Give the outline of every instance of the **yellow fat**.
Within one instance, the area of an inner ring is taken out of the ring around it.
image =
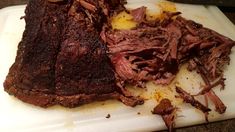
[[[176,12],[177,10],[175,4],[171,2],[166,1],[162,1],[157,4],[161,9],[162,11],[171,12]]]
[[[112,20],[111,24],[113,29],[121,29],[119,30],[124,29],[131,29],[135,27],[136,27],[137,23],[132,20],[133,18],[132,16],[124,11],[120,13],[113,17]]]
[[[113,29],[125,30],[135,28],[137,26],[137,22],[133,21],[133,17],[129,14],[126,12],[124,11],[112,17],[112,19],[111,24]],[[153,20],[160,19],[160,20],[164,19],[164,15],[162,13],[163,11],[172,12],[176,12],[177,10],[175,4],[171,2],[165,1],[160,1],[156,6],[156,8],[159,10],[156,12],[149,12],[147,9],[146,15],[147,13],[146,19],[149,20]]]

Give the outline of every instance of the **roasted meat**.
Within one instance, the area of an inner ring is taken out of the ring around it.
[[[104,3],[104,1],[61,1],[54,3],[49,2],[46,0],[30,0],[27,6],[25,19],[26,27],[22,40],[19,45],[15,62],[10,69],[7,77],[4,83],[5,91],[28,103],[43,107],[47,107],[52,105],[59,104],[68,107],[75,107],[79,105],[95,101],[110,99],[117,99],[130,106],[133,106],[144,103],[141,99],[128,95],[128,97],[123,93],[123,89],[117,88],[115,76],[110,60],[106,54],[107,47],[102,42],[99,38],[99,32],[102,28],[102,23],[106,22],[104,16],[108,15],[107,11],[113,9],[111,2]]]
[[[154,21],[148,21],[146,18],[146,7],[140,7],[129,12],[138,26],[128,30],[114,30],[107,24],[101,33],[101,37],[107,45],[108,49],[108,54],[112,62],[119,83],[123,88],[127,84],[129,84],[144,88],[147,81],[152,81],[158,84],[166,85],[170,84],[175,77],[182,65],[188,64],[188,70],[191,71],[196,70],[201,76],[205,84],[201,92],[196,95],[192,95],[176,85],[176,92],[178,93],[178,97],[182,98],[185,102],[202,111],[205,115],[206,122],[208,120],[208,115],[211,110],[208,106],[208,99],[210,99],[215,106],[217,112],[223,114],[226,110],[226,106],[213,90],[217,86],[221,85],[223,90],[225,86],[223,75],[224,66],[229,63],[230,59],[229,57],[232,48],[235,44],[234,41],[210,29],[206,28],[202,25],[191,20],[188,20],[180,16],[178,12],[171,13],[166,12],[161,15],[165,18],[163,20],[157,19]],[[174,118],[173,110],[175,110],[170,101],[164,99],[154,109],[153,113],[161,115],[167,127],[172,131]],[[206,105],[204,105],[194,98],[198,95],[203,95],[206,100]]]
[[[55,103],[55,99],[54,95],[55,89],[55,70],[56,58],[60,48],[61,38],[63,30],[64,24],[68,18],[67,13],[69,8],[69,4],[63,2],[59,4],[51,4],[45,0],[30,0],[25,11],[26,16],[25,17],[26,25],[22,40],[18,46],[17,56],[14,63],[11,67],[4,83],[5,91],[17,97],[23,101],[26,102],[41,106],[48,106]]]
[[[223,69],[224,65],[229,63],[229,56],[231,49],[235,44],[233,40],[219,34],[214,31],[204,27],[202,25],[190,20],[188,20],[178,15],[181,13],[165,13],[166,18],[162,21],[151,22],[146,20],[143,14],[146,8],[142,7],[130,12],[135,20],[139,23],[137,27],[129,30],[113,30],[107,27],[102,33],[102,38],[107,44],[109,50],[108,54],[111,59],[117,74],[124,81],[138,86],[144,82],[149,81],[154,81],[158,84],[169,84],[174,78],[182,64],[189,63],[189,70],[193,70],[202,69],[206,77],[211,83],[222,76],[223,76]]]
[[[124,87],[129,84],[144,88],[147,81],[152,81],[156,83],[165,85],[170,84],[175,77],[182,65],[187,63],[189,72],[195,70],[201,75],[205,83],[203,90],[196,95],[191,95],[178,86],[175,90],[184,101],[199,109],[207,115],[211,109],[202,104],[193,97],[203,95],[211,100],[215,105],[217,112],[221,114],[225,112],[226,107],[213,90],[214,87],[220,85],[224,88],[223,67],[230,62],[229,55],[235,42],[228,38],[191,20],[188,20],[180,16],[180,12],[169,13],[164,11],[162,20],[158,19],[150,21],[146,19],[146,7],[142,7],[129,11],[135,21],[137,26],[129,30],[114,30],[111,26],[111,17],[121,11],[127,11],[124,7],[125,0],[30,0],[25,11],[26,15],[25,17],[26,25],[22,40],[19,44],[15,62],[11,67],[4,83],[4,88],[6,92],[15,96],[25,102],[39,106],[46,107],[58,104],[67,107],[74,107],[95,101],[100,101],[110,99],[117,99],[129,106],[134,106],[143,104],[143,99],[134,96]],[[152,113],[161,115],[169,129],[172,130],[175,116],[174,113],[176,109],[168,99],[163,99]]]

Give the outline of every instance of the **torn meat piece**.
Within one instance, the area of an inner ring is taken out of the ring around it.
[[[154,114],[156,114],[161,115],[161,116],[164,121],[166,125],[169,130],[169,132],[172,132],[174,127],[174,122],[176,109],[171,103],[169,99],[162,99],[158,105],[156,106],[152,112]]]
[[[144,20],[145,22],[146,11],[146,7],[142,6],[143,7],[140,7],[130,11],[130,13],[133,17],[134,21],[138,22],[139,23],[143,22]]]
[[[197,66],[198,70],[202,77],[206,85],[204,89],[196,95],[199,95],[203,94],[207,97],[212,101],[216,108],[216,111],[221,114],[222,114],[226,111],[226,107],[222,101],[220,99],[214,92],[212,89],[213,88],[219,85],[223,86],[220,88],[223,89],[224,89],[225,85],[224,81],[226,80],[222,77],[217,80],[217,81],[212,84],[211,83],[207,77],[205,76],[208,74],[209,74],[207,70],[202,66]],[[202,64],[201,63],[198,59],[194,59],[196,60],[198,64]],[[206,103],[208,103],[207,101],[206,99]]]
[[[169,47],[171,58],[172,59],[177,59],[178,47],[179,41],[182,36],[181,29],[177,27],[178,26],[173,24],[175,23],[172,23],[168,25],[166,29],[168,33],[170,38]]]
[[[120,54],[117,54],[115,55],[111,58],[114,66],[115,66],[115,70],[116,72],[119,76],[120,77],[124,80],[129,80],[134,79],[137,75],[135,71],[132,69],[135,67],[134,64],[132,64],[126,59],[124,55]]]
[[[202,111],[202,112],[206,114],[211,111],[208,107],[205,106],[197,100],[191,95],[185,91],[181,88],[177,86],[176,87],[176,91],[183,100],[187,103],[189,103],[196,108]]]
[[[221,85],[221,89],[224,89],[225,87],[225,82],[224,84],[225,78],[219,78],[219,80],[218,80],[212,84],[211,85],[207,85],[202,89],[204,90],[200,91],[197,95],[202,95],[207,93],[211,91],[209,90],[212,90],[212,88],[217,87],[219,85]]]
[[[154,114],[164,115],[171,114],[175,109],[172,105],[169,99],[162,99],[158,105],[154,108],[153,113]]]
[[[210,100],[214,103],[216,108],[216,112],[220,113],[218,114],[222,114],[226,111],[226,107],[227,108],[217,95],[215,93],[213,90],[210,90],[210,91],[206,93],[206,95],[209,99],[210,97]]]

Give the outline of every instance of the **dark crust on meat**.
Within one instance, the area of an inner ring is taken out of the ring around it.
[[[53,93],[55,85],[54,82],[55,78],[54,77],[55,72],[54,67],[56,60],[57,53],[59,49],[61,40],[60,35],[62,31],[63,25],[67,17],[65,13],[68,9],[67,4],[50,4],[45,0],[31,0],[28,4],[25,11],[26,15],[25,17],[26,25],[22,40],[19,44],[18,48],[17,55],[15,62],[10,69],[4,85],[6,92],[11,86],[21,89],[28,90],[32,90],[38,92],[49,93],[47,94]]]
[[[103,45],[99,39],[99,36],[95,29],[91,26],[87,25],[87,22],[82,18],[77,20],[74,16],[69,16],[65,29],[64,37],[65,39],[61,45],[61,49],[57,57],[56,68],[56,94],[59,95],[89,94],[106,94],[111,93],[116,90],[115,78],[114,73],[111,67],[111,63],[106,53],[106,48],[104,44]],[[81,17],[86,14],[79,12],[79,16]]]
[[[13,87],[9,87],[11,88],[5,89],[10,95],[13,95],[22,101],[27,103],[46,108],[55,105],[60,105],[66,107],[73,108],[81,105],[90,103],[96,101],[104,101],[110,99],[115,99],[120,101],[124,103],[125,105],[133,107],[137,105],[140,105],[144,103],[144,102],[141,98],[135,97],[127,97],[124,95],[120,93],[116,92],[114,92],[106,94],[88,94],[90,95],[83,94],[79,94],[67,96],[65,95],[47,94],[39,92],[34,91],[24,90],[17,88]]]
[[[107,94],[88,94],[90,95],[83,94],[79,94],[68,96],[61,96],[53,94],[45,94],[40,92],[36,92],[25,90],[20,89],[12,87],[8,89],[6,89],[8,93],[13,95],[24,102],[45,108],[51,106],[58,104],[66,107],[73,108],[78,106],[96,101],[103,101],[109,99],[118,99],[120,98],[120,94],[116,92]],[[133,104],[133,106],[137,105],[138,102],[135,103],[137,104]]]
[[[121,89],[116,86],[115,77],[108,57],[106,54],[106,48],[99,39],[99,34],[94,25],[94,21],[89,18],[90,12],[84,8],[80,7],[74,10],[71,8],[76,1],[71,0],[55,3],[51,3],[46,0],[30,0],[26,8],[26,18],[25,16],[26,25],[22,40],[19,45],[15,62],[11,67],[4,83],[4,90],[10,94],[25,102],[42,107],[47,107],[58,104],[63,106],[72,108],[84,104],[90,103],[96,101],[101,101],[109,99],[117,99],[129,106],[133,106],[143,104],[143,100],[132,96],[126,96]],[[97,13],[94,17],[99,19]]]

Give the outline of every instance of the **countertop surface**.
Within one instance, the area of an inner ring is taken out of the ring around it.
[[[234,132],[235,130],[235,119],[233,119],[229,120],[223,121],[212,123],[201,125],[194,126],[190,127],[182,128],[177,129],[176,132]],[[9,6],[23,4],[27,3],[27,0],[0,0],[0,9]],[[225,7],[219,7],[224,14],[235,24],[235,7],[231,8]]]

